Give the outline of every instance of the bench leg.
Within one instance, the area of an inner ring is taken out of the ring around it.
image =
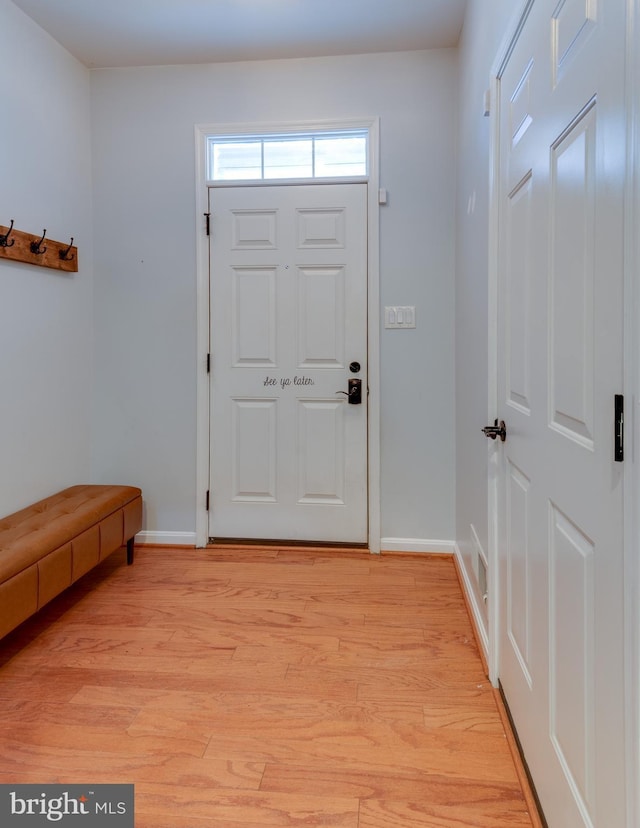
[[[134,558],[134,536],[127,541],[127,564],[129,565],[133,564]]]

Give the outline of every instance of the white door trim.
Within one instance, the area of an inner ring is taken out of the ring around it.
[[[640,239],[636,231],[640,221],[640,50],[637,45],[640,34],[640,0],[627,0],[627,40],[626,51],[627,77],[626,102],[628,117],[627,173],[625,207],[625,264],[624,291],[625,299],[623,340],[624,358],[623,387],[626,423],[625,436],[624,500],[625,638],[624,646],[626,675],[627,799],[628,828],[640,825],[640,657],[640,459],[637,454],[640,443]],[[490,72],[491,107],[488,296],[488,401],[487,422],[492,422],[498,410],[498,346],[497,335],[499,192],[500,176],[499,171],[500,79],[511,52],[535,0],[519,0]],[[497,687],[499,679],[498,546],[498,448],[488,440],[488,518],[489,594],[496,597],[489,604],[488,645],[489,679]]]
[[[637,557],[640,550],[640,466],[638,451],[640,444],[640,298],[640,240],[637,231],[640,221],[640,49],[637,44],[640,36],[640,0],[627,0],[627,31],[626,64],[627,77],[626,100],[628,115],[627,134],[628,140],[626,208],[625,215],[625,309],[623,342],[624,358],[625,415],[627,419],[624,478],[625,494],[624,509],[625,624],[626,702],[627,736],[627,807],[629,828],[640,824],[640,685],[640,562]]]
[[[380,351],[379,208],[378,193],[380,185],[379,164],[379,118],[374,117],[339,121],[238,124],[208,124],[195,126],[196,194],[195,214],[196,238],[197,320],[196,342],[197,354],[196,464],[196,547],[205,547],[208,541],[208,515],[206,507],[206,494],[209,483],[209,442],[210,438],[209,377],[207,370],[207,355],[209,351],[209,249],[204,216],[208,209],[208,189],[211,184],[206,178],[206,139],[208,135],[239,134],[271,134],[282,132],[334,129],[367,128],[369,132],[368,223],[368,355],[369,365],[368,510],[369,514],[368,543],[370,552],[379,554],[381,529],[380,490]]]

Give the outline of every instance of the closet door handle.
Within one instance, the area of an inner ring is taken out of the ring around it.
[[[499,437],[503,443],[506,439],[506,426],[504,420],[501,420],[499,424],[497,419],[496,419],[493,426],[487,426],[482,429],[483,433],[490,439],[495,440]]]

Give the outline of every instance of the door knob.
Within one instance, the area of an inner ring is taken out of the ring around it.
[[[488,438],[495,440],[498,436],[503,443],[506,439],[506,425],[503,419],[499,424],[497,419],[496,419],[493,426],[487,426],[481,429]]]
[[[348,403],[351,404],[358,405],[362,403],[362,380],[358,378],[350,378],[348,381],[348,391],[336,391],[336,394],[343,394],[348,397]]]

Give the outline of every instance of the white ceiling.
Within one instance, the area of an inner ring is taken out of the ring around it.
[[[88,67],[104,67],[183,64],[294,57],[306,57],[450,47],[457,44],[468,0],[52,0],[13,0],[13,2]]]

